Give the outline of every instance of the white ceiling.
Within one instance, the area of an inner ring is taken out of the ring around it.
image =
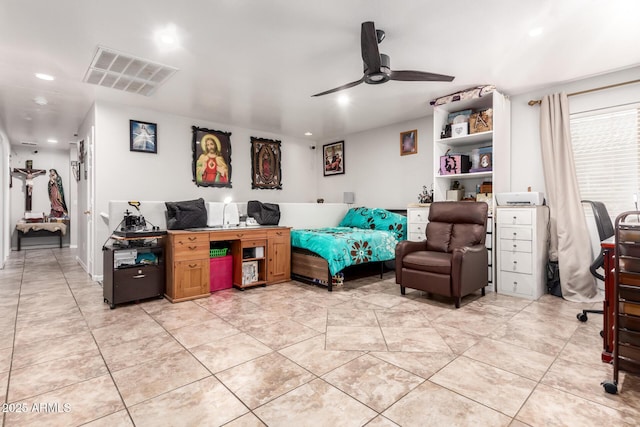
[[[102,100],[173,113],[204,120],[297,137],[310,130],[313,140],[323,140],[428,115],[430,99],[472,86],[493,83],[503,92],[510,95],[640,64],[640,2],[636,0],[450,0],[446,1],[418,0],[332,0],[312,1],[290,0],[116,0],[102,1],[72,0],[1,0],[0,5],[0,129],[4,129],[13,145],[29,140],[45,147],[47,138],[58,138],[57,148],[66,149],[93,102]],[[90,85],[81,81],[99,45],[180,69],[150,97]],[[387,34],[379,49],[390,56],[392,70],[410,69],[457,76],[452,83],[391,81],[377,86],[363,84],[338,93],[316,98],[310,95],[359,79],[363,73],[360,46],[360,23],[371,20]],[[171,24],[176,26],[180,47],[169,49],[156,46],[154,32]],[[53,82],[40,81],[33,76],[38,71],[56,76]],[[349,95],[351,103],[343,107],[336,102],[340,93]],[[41,107],[32,100],[43,95],[50,103]],[[543,27],[540,37],[529,37],[530,29]]]

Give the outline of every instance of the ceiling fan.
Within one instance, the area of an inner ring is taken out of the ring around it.
[[[390,60],[389,56],[379,53],[378,45],[385,37],[385,32],[382,30],[376,30],[373,22],[369,21],[362,23],[361,32],[361,51],[364,64],[364,73],[363,77],[356,81],[313,95],[313,97],[325,95],[353,87],[362,83],[375,84],[381,84],[390,80],[405,81],[443,81],[450,82],[456,77],[425,72],[408,70],[402,71],[393,71],[390,67]]]

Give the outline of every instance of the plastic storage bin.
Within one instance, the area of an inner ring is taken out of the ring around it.
[[[233,269],[232,256],[230,255],[220,257],[210,258],[210,292],[214,292],[220,290],[232,288],[232,271]]]

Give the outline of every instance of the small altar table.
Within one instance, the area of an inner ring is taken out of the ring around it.
[[[66,234],[67,225],[62,222],[47,222],[37,223],[21,222],[15,225],[18,233],[17,250],[21,251],[21,239],[28,237],[36,237],[59,236],[59,247],[62,248],[62,236]]]

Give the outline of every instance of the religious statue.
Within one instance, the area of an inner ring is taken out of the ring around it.
[[[50,217],[54,217],[58,218],[63,217],[68,213],[66,202],[65,201],[62,180],[55,169],[50,169],[48,188],[49,197],[51,202],[51,210]]]
[[[12,173],[17,173],[25,176],[25,212],[31,212],[32,208],[32,202],[33,180],[35,177],[46,173],[46,170],[32,169],[32,160],[26,160],[26,168],[14,168]]]

